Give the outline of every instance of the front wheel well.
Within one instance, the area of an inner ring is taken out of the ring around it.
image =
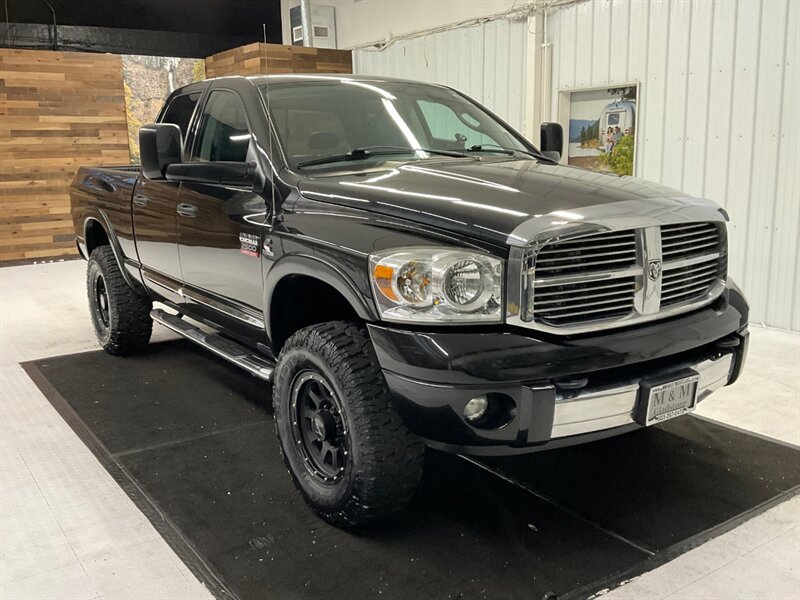
[[[342,294],[332,286],[314,277],[302,275],[290,275],[279,281],[273,292],[269,310],[269,316],[271,328],[271,343],[274,354],[277,356],[286,341],[293,333],[307,326],[330,321],[356,321],[360,320],[356,311]]]

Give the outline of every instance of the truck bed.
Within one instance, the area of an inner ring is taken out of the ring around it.
[[[79,168],[70,187],[71,215],[75,229],[75,233],[79,251],[84,254],[86,232],[84,227],[88,219],[95,219],[106,227],[110,226],[114,231],[126,256],[132,258],[136,257],[133,240],[131,205],[132,194],[141,169],[139,165],[122,165],[118,166],[92,166]]]

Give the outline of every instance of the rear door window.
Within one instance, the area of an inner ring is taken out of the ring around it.
[[[163,123],[171,123],[179,126],[183,138],[185,141],[193,112],[202,94],[198,91],[192,93],[179,95],[172,100],[167,108],[161,121]]]

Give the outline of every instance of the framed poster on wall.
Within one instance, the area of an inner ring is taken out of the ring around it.
[[[132,164],[140,161],[139,153],[138,132],[142,124],[154,122],[166,98],[177,88],[205,79],[205,61],[201,59],[132,55],[122,55],[123,80],[128,128],[129,147]]]
[[[560,112],[562,125],[567,133],[568,140],[566,162],[571,165],[598,171],[611,172],[621,175],[635,175],[636,140],[639,90],[639,83],[609,87],[560,92]]]

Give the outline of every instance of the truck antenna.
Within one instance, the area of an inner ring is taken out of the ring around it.
[[[275,191],[277,174],[274,163],[273,144],[272,145],[273,131],[273,126],[272,115],[270,105],[268,62],[267,49],[264,48],[265,55],[264,58],[264,68],[266,77],[265,90],[265,99],[267,112],[268,132],[269,164],[272,170],[271,183],[271,190],[272,212],[271,218],[274,222],[276,209],[275,196]],[[267,45],[267,34],[266,25],[265,21],[262,25],[264,44]]]

